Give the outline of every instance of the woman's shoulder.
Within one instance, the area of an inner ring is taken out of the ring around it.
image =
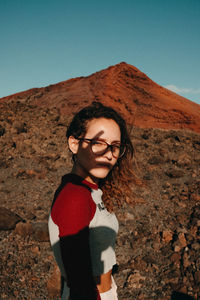
[[[60,233],[62,237],[68,234],[73,234],[86,226],[88,226],[95,212],[96,208],[91,196],[91,191],[88,187],[83,184],[78,184],[78,182],[73,182],[73,180],[66,182],[62,189],[58,194],[52,206],[51,212],[51,216],[53,220],[59,227]]]
[[[91,189],[84,183],[82,178],[74,174],[68,174],[64,176],[63,175],[62,180],[60,185],[58,188],[55,193],[54,199],[54,203],[63,202],[67,205],[74,204],[72,205],[77,205],[78,203],[76,202],[81,202],[86,201],[91,199]]]
[[[80,200],[79,201],[90,198],[91,196],[91,190],[86,187],[88,186],[83,185],[79,185],[72,182],[68,182],[63,188],[58,196],[59,199],[59,196],[69,200],[72,199],[73,199],[74,202],[74,199]]]

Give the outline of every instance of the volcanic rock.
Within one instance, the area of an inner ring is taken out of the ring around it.
[[[22,219],[22,218],[8,209],[7,209],[4,207],[0,207],[0,230],[9,230],[14,229],[17,223],[23,220]]]
[[[55,262],[49,240],[47,226],[48,217],[55,191],[59,184],[62,176],[70,171],[72,166],[65,135],[66,127],[74,113],[82,107],[94,100],[101,101],[116,108],[130,122],[131,137],[134,147],[134,156],[133,169],[138,179],[138,184],[134,185],[132,197],[119,209],[116,204],[114,209],[120,224],[116,247],[117,261],[119,265],[118,272],[114,275],[118,288],[119,300],[143,299],[170,300],[181,295],[187,299],[200,299],[199,281],[200,259],[200,167],[199,105],[194,103],[159,86],[133,66],[122,63],[87,77],[81,77],[40,89],[34,89],[0,99],[0,147],[1,151],[0,164],[0,194],[2,206],[19,217],[12,227],[14,230],[0,230],[0,247],[1,251],[0,262],[0,299],[58,299],[60,292],[60,273]]]
[[[61,276],[60,271],[56,263],[54,261],[53,270],[47,282],[47,288],[49,296],[50,297],[55,299],[55,297],[59,297],[60,296],[61,284]]]

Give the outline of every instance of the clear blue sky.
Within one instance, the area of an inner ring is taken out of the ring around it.
[[[5,96],[31,88],[45,86],[75,77],[88,75],[123,61],[135,66],[145,73],[153,80],[163,86],[172,88],[179,94],[200,104],[200,0],[76,0],[0,0],[0,97]]]

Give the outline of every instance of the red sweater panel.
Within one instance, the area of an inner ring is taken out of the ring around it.
[[[64,237],[64,236],[77,234],[79,231],[88,226],[94,215],[96,210],[96,205],[91,197],[91,193],[90,189],[86,186],[86,187],[74,184],[70,182],[61,190],[52,208],[51,215],[52,219],[59,228],[59,237]]]

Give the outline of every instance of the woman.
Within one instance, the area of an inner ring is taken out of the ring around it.
[[[133,176],[131,160],[133,155],[133,147],[129,137],[125,122],[119,114],[111,108],[103,105],[97,102],[93,102],[90,106],[86,107],[76,114],[69,126],[66,134],[69,148],[72,153],[73,165],[71,173],[64,176],[61,185],[56,191],[49,219],[49,234],[55,257],[65,280],[62,295],[62,299],[79,300],[95,300],[99,299],[108,300],[117,300],[117,289],[114,280],[112,276],[113,268],[116,264],[116,259],[114,250],[116,235],[118,231],[118,222],[113,211],[114,204],[120,206],[127,197],[131,194],[130,186]]]

